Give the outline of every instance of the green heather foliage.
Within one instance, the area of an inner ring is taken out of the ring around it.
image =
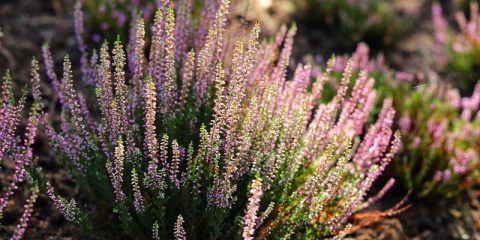
[[[259,24],[250,29],[229,29],[227,22],[230,4],[228,0],[206,2],[201,21],[193,31],[183,32],[186,17],[174,9],[172,4],[165,4],[156,11],[154,23],[149,27],[151,38],[147,38],[143,19],[135,18],[127,48],[120,39],[111,44],[105,41],[100,50],[91,54],[80,46],[83,60],[90,54],[90,61],[82,61],[82,81],[74,80],[70,59],[65,57],[61,82],[55,73],[48,45],[43,48],[47,74],[62,106],[60,119],[49,118],[44,127],[52,149],[52,156],[62,160],[80,188],[84,197],[81,201],[67,200],[57,194],[53,186],[47,183],[47,193],[65,218],[82,226],[96,238],[173,239],[302,239],[341,238],[350,231],[349,217],[381,198],[391,185],[369,199],[368,190],[400,149],[400,132],[394,133],[392,126],[395,113],[390,99],[385,99],[379,114],[370,114],[377,96],[367,68],[354,77],[352,60],[347,61],[338,88],[329,100],[323,101],[323,86],[335,78],[332,72],[334,58],[327,68],[312,75],[311,65],[298,65],[293,75],[286,78],[296,27],[282,28],[273,41],[258,42]],[[81,29],[82,13],[77,11],[77,29]],[[86,84],[86,91],[79,91],[77,84]],[[97,102],[90,101],[89,96],[96,96]]]
[[[331,35],[335,37],[335,41],[338,46],[349,49],[355,47],[356,44],[362,41],[380,46],[388,46],[393,44],[400,38],[410,29],[411,23],[408,16],[403,16],[393,8],[393,1],[387,0],[364,0],[360,1],[344,0],[300,0],[296,2],[299,13],[298,16],[301,20],[313,25],[326,28]]]

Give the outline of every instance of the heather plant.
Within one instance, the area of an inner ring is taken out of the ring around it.
[[[37,183],[29,176],[28,171],[31,167],[34,160],[33,151],[33,146],[37,133],[37,125],[43,116],[42,111],[42,104],[39,86],[40,82],[38,62],[32,59],[31,84],[32,101],[25,127],[23,137],[20,137],[19,130],[24,109],[27,103],[28,88],[24,88],[21,98],[17,99],[14,97],[12,79],[8,70],[6,72],[1,85],[0,102],[0,165],[2,180],[0,186],[0,222],[4,225],[4,214],[11,202],[15,200],[15,195],[23,195],[18,190],[29,187],[30,189],[30,194],[23,207],[23,212],[10,239],[21,239],[27,229],[33,210],[33,206],[38,196],[39,188]],[[6,233],[2,233],[2,238],[7,237]],[[27,192],[25,189],[21,192]],[[16,200],[20,201],[20,197]]]
[[[83,81],[74,81],[70,59],[65,57],[61,82],[55,73],[50,52],[46,45],[43,50],[46,69],[62,109],[59,121],[50,118],[45,128],[54,155],[63,161],[84,195],[83,201],[68,200],[58,195],[52,185],[47,184],[47,192],[57,208],[68,220],[87,227],[98,238],[122,235],[131,238],[219,239],[340,238],[354,229],[348,222],[350,216],[378,200],[391,186],[392,180],[378,195],[368,198],[369,189],[400,148],[400,135],[392,130],[394,111],[391,100],[385,100],[380,112],[371,125],[367,126],[375,97],[374,82],[366,69],[354,77],[352,62],[347,63],[338,89],[331,99],[322,99],[323,85],[334,77],[332,71],[334,60],[312,80],[312,65],[298,65],[289,81],[287,71],[296,27],[282,28],[273,41],[258,42],[259,24],[250,29],[228,29],[229,0],[206,6],[204,18],[195,31],[180,33],[184,28],[178,26],[180,15],[169,3],[156,11],[151,34],[149,51],[145,54],[147,38],[143,18],[136,18],[127,48],[119,38],[113,45],[105,41],[97,54],[93,52],[90,62],[84,65]],[[73,85],[92,82],[97,100],[94,105],[87,102],[88,88],[82,93]],[[101,221],[107,218],[114,222],[110,230]],[[193,40],[186,43],[184,35]],[[210,11],[208,6],[215,6],[215,11]]]
[[[359,69],[370,69],[370,76],[375,78],[375,87],[381,98],[392,97],[394,107],[397,111],[396,126],[402,133],[402,147],[395,159],[394,170],[397,174],[397,181],[407,189],[412,189],[416,197],[437,196],[444,196],[451,197],[455,196],[469,186],[478,181],[480,153],[478,148],[480,141],[479,126],[480,83],[477,84],[471,97],[461,97],[458,89],[453,88],[446,84],[430,81],[422,74],[414,74],[406,72],[396,72],[386,66],[380,54],[374,59],[369,59],[369,47],[361,42],[351,57],[352,65],[358,74]],[[335,91],[338,87],[341,72],[349,58],[342,56],[336,58],[333,70],[337,78],[329,82],[330,91]],[[376,101],[373,111],[378,111],[382,103]]]
[[[461,97],[458,90],[439,84],[423,85],[412,90],[412,85],[402,81],[391,92],[397,100],[396,107],[399,111],[398,125],[403,135],[403,149],[399,154],[396,164],[397,172],[404,174],[407,186],[411,189],[417,189],[417,195],[423,197],[430,194],[443,195],[449,197],[455,196],[478,179],[478,169],[480,157],[480,152],[478,147],[480,143],[480,116],[479,112],[480,102],[480,84],[477,85],[471,97]]]
[[[452,83],[458,87],[464,94],[471,94],[478,79],[480,72],[480,35],[478,34],[479,24],[479,16],[478,3],[473,0],[470,5],[470,19],[466,18],[465,14],[461,12],[457,12],[455,16],[457,25],[459,32],[450,27],[443,15],[441,5],[435,2],[432,6],[432,14],[435,37],[435,57],[436,63],[443,74],[447,75],[452,79]]]
[[[357,1],[343,0],[305,0],[296,2],[297,7],[299,12],[298,16],[301,20],[316,26],[324,26],[330,34],[335,37],[335,42],[341,47],[349,49],[355,47],[356,44],[363,41],[369,43],[370,45],[375,44],[379,46],[387,46],[393,44],[407,32],[411,24],[406,17],[402,16],[402,14],[394,9],[392,1],[376,0]]]

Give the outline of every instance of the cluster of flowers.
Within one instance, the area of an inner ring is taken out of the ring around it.
[[[402,35],[406,33],[411,24],[394,8],[391,1],[375,0],[354,1],[348,0],[302,0],[298,1],[294,1],[301,12],[307,12],[304,14],[299,14],[299,18],[305,21],[326,26],[336,38],[336,42],[342,47],[353,48],[358,43],[362,41],[384,45],[390,45],[399,39]]]
[[[137,238],[169,238],[184,239],[190,236],[201,238],[228,238],[261,239],[297,237],[304,239],[316,239],[320,237],[341,237],[351,230],[347,223],[351,215],[378,200],[391,187],[393,180],[375,196],[368,198],[367,194],[373,183],[395,156],[401,145],[400,134],[391,130],[395,113],[391,99],[384,100],[376,120],[368,127],[376,97],[373,80],[366,69],[354,75],[353,60],[347,61],[335,95],[326,102],[322,97],[324,84],[333,78],[334,59],[330,60],[325,70],[312,74],[312,65],[297,65],[291,80],[287,80],[287,71],[296,28],[282,28],[273,41],[259,44],[259,24],[250,29],[228,29],[229,1],[224,0],[205,5],[200,23],[194,28],[188,12],[175,11],[172,3],[167,2],[156,11],[150,38],[147,42],[144,20],[136,17],[127,47],[119,39],[112,46],[105,42],[98,53],[91,54],[89,62],[83,61],[83,81],[94,86],[97,104],[89,104],[89,99],[75,89],[69,57],[65,57],[61,82],[54,70],[54,64],[47,46],[43,48],[46,71],[62,107],[60,120],[49,119],[45,125],[45,131],[55,156],[64,161],[96,212],[86,212],[73,201],[68,201],[56,194],[53,186],[47,185],[49,195],[68,220],[79,223],[96,222],[106,215],[116,214],[115,220],[127,236]],[[81,33],[81,12],[77,12],[77,33]]]
[[[443,16],[441,5],[435,1],[432,6],[432,15],[435,38],[435,58],[436,62],[439,66],[440,71],[448,75],[453,79],[460,79],[463,81],[455,81],[455,84],[464,92],[471,93],[478,78],[480,71],[480,36],[479,32],[480,26],[478,3],[473,0],[470,5],[470,20],[467,20],[463,12],[457,12],[455,16],[460,32],[456,32],[453,27],[449,27],[447,20]]]
[[[392,97],[397,114],[395,126],[402,132],[402,148],[395,160],[395,168],[400,182],[404,184],[405,188],[414,190],[416,196],[423,197],[432,194],[437,194],[449,197],[456,195],[474,182],[478,182],[478,167],[480,163],[480,152],[478,147],[480,143],[480,83],[477,83],[471,96],[462,98],[458,89],[453,88],[446,84],[429,82],[425,74],[415,74],[404,72],[395,72],[384,65],[382,57],[370,60],[368,47],[364,44],[359,44],[352,56],[353,65],[360,69],[371,69],[371,74],[376,80],[376,88],[382,98]],[[336,61],[339,70],[345,65],[345,56]],[[382,106],[378,102],[377,107]]]
[[[480,83],[477,83],[472,97],[461,97],[458,90],[438,84],[419,87],[411,91],[411,85],[403,83],[398,86],[395,94],[398,99],[399,119],[398,124],[400,129],[405,137],[403,138],[405,149],[399,156],[397,163],[398,170],[405,174],[405,180],[410,188],[416,188],[420,196],[426,196],[432,192],[437,193],[450,197],[460,192],[478,177],[478,171],[480,152],[478,147],[480,143]]]
[[[12,88],[12,80],[9,71],[6,72],[1,86],[0,101],[0,159],[2,166],[2,175],[11,177],[7,178],[9,182],[2,186],[2,191],[0,197],[0,221],[2,221],[5,211],[16,191],[27,182],[28,175],[27,170],[32,164],[34,157],[32,148],[37,134],[37,127],[39,123],[44,116],[42,112],[42,106],[39,86],[40,82],[38,62],[34,59],[32,62],[31,83],[32,95],[33,99],[26,125],[23,138],[20,138],[17,133],[17,129],[21,123],[22,115],[26,102],[28,92],[28,88],[24,88],[23,95],[18,101],[14,98]],[[36,201],[39,190],[37,183],[33,182],[30,189],[31,193],[24,206],[22,215],[11,239],[21,239],[25,232],[33,210],[33,205]],[[12,170],[9,166],[13,166]]]

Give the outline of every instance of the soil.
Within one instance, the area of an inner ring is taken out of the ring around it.
[[[5,68],[9,68],[17,84],[16,90],[28,81],[31,57],[41,58],[41,45],[47,41],[51,47],[57,67],[66,54],[77,55],[73,28],[72,9],[71,2],[59,0],[2,0],[0,4],[0,26],[4,36],[1,38],[0,53],[0,67],[2,75]],[[455,200],[438,199],[427,201],[410,201],[412,208],[364,228],[349,236],[350,239],[437,239],[480,239],[480,190],[474,188]],[[388,64],[404,71],[414,72],[421,71],[432,72],[429,58],[431,54],[432,38],[430,18],[430,1],[404,0],[398,0],[398,7],[411,11],[416,17],[415,29],[396,45],[388,49],[372,49],[373,53],[384,52]],[[86,239],[74,225],[66,221],[52,205],[45,193],[41,193],[35,205],[33,215],[24,239]],[[35,147],[40,154],[38,164],[47,178],[64,197],[76,196],[78,191],[61,165],[53,160],[46,149],[44,137],[40,136],[39,143]],[[332,39],[320,31],[311,31],[313,26],[303,26],[298,22],[299,32],[296,45],[323,56],[329,56],[333,48]],[[11,235],[22,213],[22,206],[29,193],[27,185],[19,188],[6,211],[0,227],[0,238]],[[382,205],[373,206],[374,209],[385,209],[392,206],[405,195],[405,191],[393,189],[393,192],[387,194]],[[42,91],[46,97],[47,107],[53,97],[50,88],[42,87]],[[0,177],[0,187],[9,182],[8,175],[3,174],[3,168]],[[5,170],[12,167],[4,164]],[[79,59],[72,55],[72,59]]]
[[[48,43],[51,47],[55,63],[61,63],[65,54],[76,55],[76,47],[73,29],[73,22],[68,5],[59,0],[40,0],[36,1],[24,0],[18,1],[14,0],[8,1],[2,0],[0,4],[0,26],[3,36],[0,40],[0,76],[4,74],[5,69],[10,69],[14,82],[15,93],[19,95],[21,87],[28,82],[30,71],[30,64],[33,56],[41,62],[41,44]],[[63,217],[53,206],[47,195],[41,192],[35,204],[32,217],[25,235],[25,239],[84,239],[74,225],[66,221]],[[76,193],[75,187],[61,166],[50,158],[45,144],[47,139],[40,135],[35,146],[35,151],[40,153],[38,163],[47,178],[57,189],[61,194]],[[4,239],[11,236],[21,216],[25,199],[30,195],[29,186],[20,186],[9,203],[0,226],[0,238]],[[6,163],[2,163],[3,167],[0,177],[0,186],[4,186],[9,183],[10,174],[3,174],[13,167]],[[41,91],[45,95],[47,107],[51,101],[52,97],[51,88],[45,86],[46,82],[42,82]],[[47,79],[43,74],[42,79]]]

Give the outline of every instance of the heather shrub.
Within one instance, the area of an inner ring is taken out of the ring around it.
[[[4,217],[8,207],[12,205],[12,202],[20,202],[24,194],[30,193],[23,206],[23,213],[18,221],[13,234],[5,232],[0,234],[1,238],[7,238],[8,234],[11,239],[21,239],[26,231],[33,210],[33,206],[36,201],[38,195],[39,189],[37,182],[32,179],[28,172],[31,167],[34,160],[33,153],[33,146],[37,133],[37,126],[42,116],[42,105],[39,86],[40,78],[38,72],[38,64],[36,60],[32,60],[31,85],[31,92],[32,98],[25,129],[19,129],[20,123],[26,123],[21,120],[24,113],[24,109],[27,105],[28,87],[24,88],[20,99],[14,98],[12,79],[8,70],[6,72],[1,85],[0,102],[0,171],[2,177],[0,184],[0,221],[4,226],[5,222]],[[23,131],[23,137],[20,136]]]
[[[452,79],[452,83],[461,90],[463,94],[471,94],[480,74],[480,36],[478,33],[479,25],[478,14],[479,14],[477,2],[472,1],[470,5],[470,17],[468,20],[462,12],[457,12],[455,16],[457,25],[456,28],[449,26],[442,13],[442,9],[439,3],[432,4],[432,14],[435,37],[435,61],[440,72]]]
[[[361,1],[339,0],[305,0],[296,2],[299,14],[298,18],[306,23],[310,23],[316,27],[318,26],[323,27],[328,31],[328,33],[335,37],[335,41],[340,47],[347,48],[352,48],[361,41],[380,46],[387,46],[393,44],[407,32],[411,24],[406,17],[402,16],[402,14],[394,9],[392,1],[372,0]]]
[[[394,126],[402,132],[402,147],[395,159],[393,166],[397,181],[407,189],[411,189],[416,197],[439,196],[453,197],[473,184],[478,182],[480,154],[479,145],[480,141],[479,128],[480,120],[478,111],[480,107],[480,83],[477,84],[471,97],[461,97],[458,89],[453,88],[446,84],[430,81],[422,74],[413,74],[405,72],[396,72],[384,64],[381,54],[374,59],[369,58],[369,47],[361,42],[351,57],[352,65],[358,74],[359,69],[370,69],[370,76],[375,78],[375,88],[379,95],[378,100],[390,96],[393,100],[393,105],[397,112]],[[342,56],[336,58],[333,70],[337,78],[330,82],[330,91],[335,91],[340,80],[340,73],[348,61],[348,57]],[[378,112],[382,105],[382,101],[374,103],[373,112]]]
[[[461,98],[458,90],[447,87],[441,84],[423,85],[412,90],[412,85],[407,83],[398,83],[392,92],[393,96],[397,101],[396,107],[399,111],[398,125],[403,135],[403,149],[397,158],[396,165],[397,171],[404,175],[407,186],[411,189],[417,189],[417,194],[421,197],[431,194],[438,194],[451,197],[462,191],[478,178],[478,171],[480,152],[478,147],[480,142],[480,117],[479,113],[480,99],[480,84],[477,85],[472,96]]]
[[[391,186],[392,181],[375,196],[368,198],[369,189],[400,148],[400,136],[392,130],[394,111],[391,99],[385,100],[377,117],[370,114],[375,100],[374,80],[368,76],[368,69],[353,77],[352,61],[347,63],[337,90],[330,100],[322,98],[323,86],[333,78],[333,58],[325,70],[312,77],[312,65],[298,65],[291,77],[287,72],[296,27],[282,28],[273,41],[258,42],[259,29],[258,24],[251,29],[229,29],[227,22],[229,1],[222,1],[214,11],[207,14],[194,32],[182,33],[177,32],[179,14],[168,4],[158,9],[152,28],[149,51],[145,51],[147,38],[143,19],[136,19],[127,48],[118,40],[112,45],[105,41],[97,55],[93,52],[90,63],[84,62],[83,81],[74,81],[70,59],[65,57],[61,82],[57,76],[48,46],[44,47],[44,60],[49,78],[58,96],[62,110],[59,121],[51,118],[45,128],[54,156],[63,161],[84,195],[80,201],[68,200],[58,195],[53,186],[47,183],[47,193],[66,219],[86,227],[96,238],[123,237],[128,238],[181,239],[273,239],[294,237],[299,239],[340,238],[354,229],[348,222],[350,216],[378,200]],[[92,84],[95,93],[89,92],[90,87],[78,91],[83,82]],[[94,94],[98,101],[90,103],[86,96]],[[366,123],[369,118],[376,118],[369,127]],[[108,225],[102,224],[104,219],[109,219]]]

